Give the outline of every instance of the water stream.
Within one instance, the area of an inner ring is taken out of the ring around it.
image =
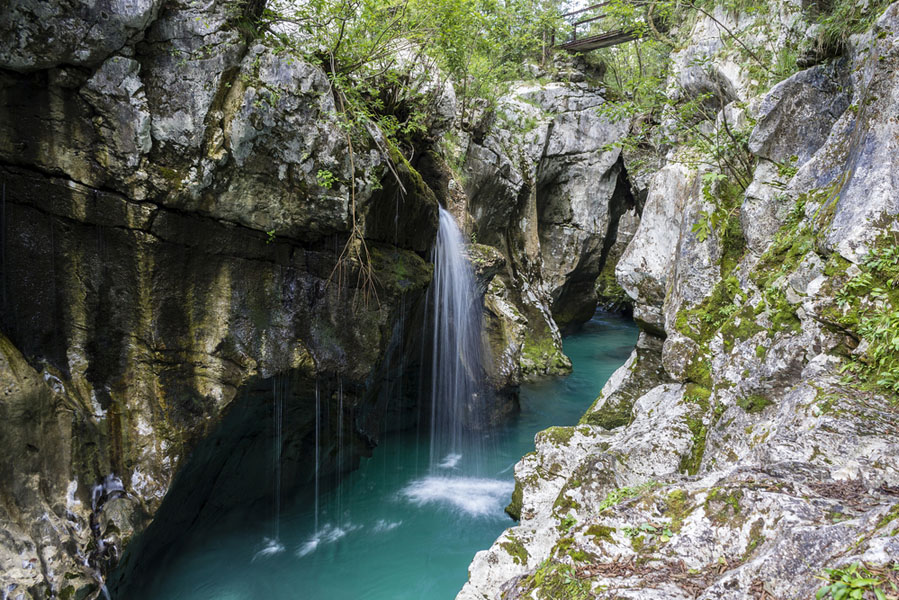
[[[465,255],[465,241],[462,233],[449,212],[440,207],[439,229],[434,252],[434,279],[429,292],[429,305],[432,310],[433,335],[431,393],[430,443],[429,464],[436,477],[446,477],[440,470],[459,467],[458,463],[464,456],[468,466],[467,473],[476,472],[483,457],[483,437],[477,430],[482,429],[483,403],[481,314],[473,271]]]
[[[281,453],[284,427],[284,390],[275,376],[272,407],[274,512],[190,534],[169,555],[151,583],[136,594],[142,599],[204,600],[299,599],[357,600],[452,599],[465,581],[467,567],[474,553],[487,547],[512,521],[503,513],[513,491],[513,465],[533,447],[534,433],[551,425],[574,424],[597,395],[604,381],[627,359],[637,335],[633,323],[616,316],[599,314],[578,333],[565,339],[565,350],[573,361],[574,373],[570,377],[522,386],[520,415],[500,428],[485,429],[481,420],[486,397],[482,369],[481,314],[472,270],[464,255],[465,239],[448,212],[441,210],[438,238],[434,253],[435,277],[429,293],[432,338],[431,388],[420,404],[430,411],[429,428],[387,436],[370,458],[331,489],[320,485],[323,409],[319,385],[315,383],[313,479],[312,497],[282,499]],[[338,387],[338,419],[343,419],[342,386]],[[338,440],[338,462],[342,451],[342,440]]]
[[[476,551],[487,548],[504,529],[514,523],[503,512],[513,488],[512,466],[533,447],[533,434],[551,425],[575,424],[613,371],[625,361],[636,339],[636,328],[627,318],[599,313],[578,332],[564,339],[564,348],[575,366],[571,376],[521,386],[521,414],[491,436],[491,451],[472,474],[465,456],[443,455],[431,468],[428,436],[411,431],[390,436],[357,470],[345,476],[339,488],[322,492],[316,512],[310,497],[281,502],[279,551],[261,554],[274,527],[269,518],[184,539],[152,586],[147,586],[133,598],[179,600],[400,600],[405,599],[452,600],[466,580],[468,565]]]

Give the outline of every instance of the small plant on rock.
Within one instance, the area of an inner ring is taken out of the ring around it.
[[[856,562],[846,567],[823,570],[827,573],[818,577],[829,583],[817,591],[815,596],[816,600],[830,599],[835,600],[894,600],[899,599],[899,563],[895,563],[891,566],[883,567],[871,567],[863,563]]]

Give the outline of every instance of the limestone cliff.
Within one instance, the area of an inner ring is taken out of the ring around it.
[[[662,167],[642,174],[636,164],[628,172],[648,183],[639,227],[616,265],[617,280],[635,302],[634,314],[643,331],[631,359],[615,373],[577,427],[551,429],[536,435],[536,449],[515,466],[517,487],[510,510],[521,520],[473,560],[460,600],[511,598],[810,598],[823,584],[824,570],[864,560],[874,580],[883,581],[899,555],[899,449],[895,369],[897,238],[899,231],[897,124],[899,5],[889,7],[866,34],[852,37],[843,56],[802,70],[766,91],[726,38],[725,28],[767,35],[769,52],[805,33],[798,7],[785,2],[777,19],[751,25],[758,16],[719,12],[693,23],[686,46],[675,52],[671,103],[712,92],[717,120],[749,131],[752,170],[746,191],[735,194],[676,143],[658,146]]]
[[[612,273],[623,248],[622,241],[632,234],[640,218],[621,155],[614,143],[627,132],[628,122],[611,120],[596,111],[605,101],[601,91],[583,81],[559,81],[542,84],[535,82],[518,84],[465,138],[465,159],[462,169],[473,238],[501,252],[506,264],[487,289],[486,301],[488,330],[499,368],[511,382],[538,375],[568,372],[571,364],[561,351],[560,327],[575,326],[591,318],[601,298],[596,290],[601,273]]]
[[[295,493],[310,481],[316,400],[327,416],[322,437],[323,475],[349,468],[372,448],[385,425],[408,426],[412,401],[395,403],[388,421],[382,382],[389,355],[401,352],[413,323],[406,324],[430,282],[429,253],[437,228],[437,198],[411,166],[401,160],[390,170],[387,156],[373,144],[357,146],[352,156],[336,118],[334,97],[323,71],[246,39],[237,25],[253,3],[112,2],[77,13],[51,3],[19,2],[0,14],[0,272],[0,340],[2,487],[0,566],[4,598],[97,597],[102,579],[128,543],[156,515],[154,532],[140,543],[164,545],[172,532],[192,525],[201,505],[211,516],[238,497],[247,503],[272,501],[266,472],[242,467],[271,453],[273,396],[283,396],[288,429],[283,440],[285,494]],[[176,476],[190,482],[166,502],[175,508],[157,513]],[[338,260],[348,241],[354,249],[363,245],[368,260]],[[341,465],[328,449],[340,436],[346,441]]]

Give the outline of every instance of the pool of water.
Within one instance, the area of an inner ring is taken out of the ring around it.
[[[455,454],[441,457],[439,466],[429,469],[429,446],[422,433],[410,432],[389,436],[361,466],[320,498],[317,517],[309,499],[283,506],[277,527],[270,521],[227,526],[181,542],[166,560],[166,567],[139,593],[140,599],[199,600],[316,599],[339,600],[452,600],[467,579],[467,568],[476,551],[487,548],[512,521],[503,511],[513,490],[513,467],[522,455],[533,450],[534,433],[552,425],[573,425],[597,396],[606,379],[629,357],[638,333],[632,322],[619,316],[599,313],[580,330],[564,339],[564,348],[574,367],[572,375],[521,387],[521,414],[489,437],[487,457],[478,463],[476,476],[469,458]],[[277,541],[271,538],[276,529],[279,533]]]

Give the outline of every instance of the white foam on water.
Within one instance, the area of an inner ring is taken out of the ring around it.
[[[311,537],[301,546],[297,549],[296,553],[298,557],[304,557],[316,551],[321,544],[328,544],[336,542],[351,532],[357,530],[361,526],[350,524],[342,526],[327,524],[316,534]]]
[[[507,503],[514,486],[513,482],[500,480],[468,477],[450,477],[430,476],[413,481],[401,492],[404,497],[418,505],[433,503],[448,505],[455,509],[473,516],[488,516],[492,514],[500,514]]]
[[[444,457],[438,465],[439,468],[446,469],[451,469],[456,468],[463,455],[456,453],[451,453]]]
[[[376,533],[388,532],[396,528],[402,524],[402,521],[388,521],[384,519],[379,519],[373,527],[373,531]]]
[[[285,549],[284,545],[280,543],[280,540],[265,537],[264,540],[263,547],[258,551],[254,555],[251,562],[255,562],[257,559],[271,556],[283,552]]]

